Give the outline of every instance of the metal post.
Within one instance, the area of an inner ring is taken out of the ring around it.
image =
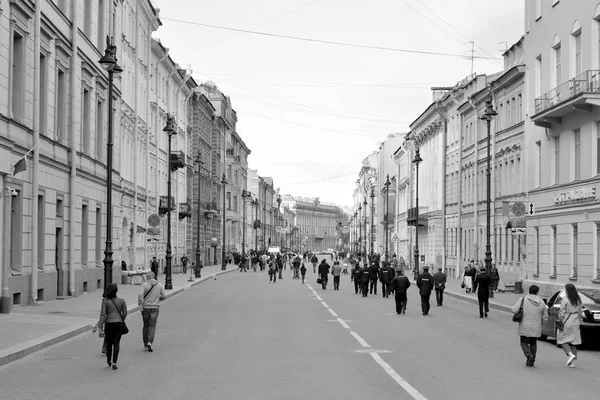
[[[222,261],[222,270],[226,270],[226,262],[225,258],[226,254],[225,248],[226,238],[226,177],[224,172],[221,182],[223,186],[223,218],[222,247],[222,255],[221,253],[222,258],[221,263]]]
[[[168,131],[168,151],[167,155],[168,159],[168,171],[167,194],[167,236],[166,259],[166,267],[165,290],[172,290],[172,258],[171,235],[171,169],[172,133],[173,135],[171,124],[172,124],[172,116],[167,116],[167,128],[171,128]]]
[[[416,215],[415,234],[415,238],[414,257],[415,259],[414,276],[415,281],[419,275],[419,255],[418,238],[419,216],[419,165],[422,160],[420,156],[420,151],[418,147],[416,149],[415,157],[412,162],[416,165]]]
[[[363,262],[364,266],[368,266],[367,253],[367,216],[366,218],[367,210],[367,204],[366,195],[365,198],[363,202],[364,207],[364,221],[363,226],[364,226],[363,247]]]
[[[491,153],[491,122],[493,117],[497,115],[497,113],[494,109],[491,100],[487,100],[484,115],[480,118],[486,121],[487,129],[487,170],[486,175],[487,181],[486,222],[486,242],[485,261],[486,273],[491,276],[492,255],[490,242],[491,230]],[[493,298],[493,292],[491,289],[490,292],[489,298]]]
[[[107,205],[106,240],[105,257],[103,261],[104,265],[104,289],[106,290],[108,284],[112,283],[112,271],[114,261],[112,257],[113,253],[112,246],[112,183],[113,161],[113,114],[112,110],[113,106],[113,92],[114,88],[113,77],[113,72],[111,68],[108,72],[108,125],[107,152]]]
[[[201,216],[201,203],[200,199],[201,195],[201,167],[203,163],[201,157],[200,151],[198,151],[197,158],[196,160],[198,165],[198,193],[197,210],[196,208],[197,216],[197,228],[196,232],[197,236],[196,251],[196,267],[195,276],[198,277],[200,269],[201,261],[201,251],[200,247],[201,243],[200,235],[201,229],[200,230]]]
[[[384,185],[386,190],[386,203],[385,201],[386,206],[384,216],[385,220],[384,221],[385,225],[384,230],[385,228],[385,258],[386,264],[388,261],[388,224],[389,214],[388,216],[389,208],[389,187],[391,183],[389,179],[389,174],[388,174]]]
[[[374,199],[375,195],[374,193],[374,189],[372,186],[370,195],[371,199],[371,217],[370,238],[370,255],[371,261],[373,260],[374,256]]]

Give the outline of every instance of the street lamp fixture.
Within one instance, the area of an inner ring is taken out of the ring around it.
[[[497,114],[493,107],[492,100],[486,100],[486,107],[484,113],[480,119],[486,121],[487,129],[487,170],[486,174],[487,182],[486,221],[486,239],[485,262],[486,271],[488,275],[491,275],[492,256],[490,241],[491,229],[490,225],[491,211],[491,157],[490,153],[491,149],[491,122]],[[490,297],[493,297],[493,291],[490,290]]]
[[[384,226],[385,232],[385,258],[386,264],[388,261],[388,220],[389,214],[388,216],[389,210],[389,188],[391,184],[391,183],[389,179],[389,173],[384,184],[386,193],[386,207],[384,216],[385,228]]]
[[[419,147],[416,147],[415,156],[412,162],[416,167],[416,191],[415,189],[416,197],[416,212],[415,235],[414,259],[415,259],[414,275],[415,281],[419,275],[419,253],[418,240],[419,218],[419,165],[423,160],[420,155],[420,151]]]
[[[107,192],[107,203],[106,240],[105,257],[103,261],[104,267],[104,290],[112,281],[112,273],[114,261],[112,257],[113,253],[112,246],[112,224],[113,220],[112,211],[112,190],[113,156],[113,109],[114,74],[120,74],[123,70],[117,63],[116,51],[117,49],[113,42],[111,37],[107,35],[105,54],[99,61],[101,65],[108,73],[108,124],[107,147],[107,176],[106,180]]]
[[[226,253],[225,249],[226,237],[226,191],[225,193],[227,181],[226,177],[224,172],[223,174],[221,182],[223,190],[223,217],[222,246],[222,270],[226,270],[226,258],[225,260]]]
[[[201,261],[201,243],[200,234],[201,230],[200,226],[201,220],[201,203],[200,199],[201,195],[201,172],[203,163],[200,150],[198,153],[195,161],[198,167],[198,196],[196,212],[197,212],[197,227],[196,232],[197,236],[196,251],[196,269],[195,273],[196,277],[199,277]]]
[[[172,140],[172,136],[177,133],[174,127],[174,117],[168,113],[166,126],[163,128],[163,132],[166,132],[168,136],[168,151],[167,155],[168,159],[168,171],[167,194],[167,236],[166,259],[166,267],[165,290],[172,290],[172,258],[171,235],[171,212],[172,208],[171,199],[171,187],[172,181],[171,174],[172,170],[171,162]]]

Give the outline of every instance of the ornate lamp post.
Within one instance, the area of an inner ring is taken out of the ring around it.
[[[358,250],[358,234],[357,229],[358,221],[357,217],[358,213],[356,210],[354,213],[354,220],[353,218],[354,226],[354,249],[353,249],[356,253]]]
[[[197,227],[196,232],[197,236],[196,251],[196,277],[198,277],[200,271],[201,259],[201,243],[200,234],[201,230],[200,226],[201,220],[201,203],[200,199],[201,195],[201,170],[203,163],[200,150],[198,152],[197,157],[195,161],[198,166],[198,196],[196,212],[197,212]]]
[[[166,267],[165,290],[172,290],[172,258],[171,235],[171,182],[172,184],[171,175],[171,161],[172,137],[173,135],[177,134],[174,128],[174,117],[171,115],[167,115],[167,124],[162,130],[168,134],[168,170],[167,193],[167,236],[166,259]]]
[[[278,195],[276,199],[277,205],[278,203],[277,213],[280,213],[280,205],[282,201],[281,195]],[[281,246],[280,251],[282,251],[283,247],[283,237],[281,231],[281,230],[280,231],[279,230]],[[280,230],[282,223],[281,225],[282,219],[280,215],[279,218],[279,222]],[[276,217],[277,219],[277,216]]]
[[[491,275],[492,256],[490,241],[491,229],[490,225],[491,211],[490,207],[491,201],[491,157],[490,153],[491,145],[490,143],[491,139],[491,121],[497,114],[493,107],[492,101],[487,99],[484,114],[481,119],[486,121],[487,127],[487,170],[486,174],[487,182],[486,223],[486,245],[485,258],[486,274]],[[490,297],[493,297],[493,291],[490,290]]]
[[[363,226],[364,226],[363,247],[363,262],[366,267],[368,265],[367,254],[367,237],[368,239],[367,232],[367,204],[368,206],[366,195],[365,198],[363,202],[364,216],[364,221]]]
[[[251,194],[250,192],[243,189],[241,195],[243,203],[243,218],[242,239],[242,253],[245,254],[245,250],[246,224],[246,200],[247,198],[251,198]]]
[[[107,200],[106,245],[104,262],[104,289],[106,289],[107,285],[112,282],[112,269],[114,261],[112,258],[113,253],[112,246],[112,183],[113,161],[113,95],[114,85],[113,81],[114,75],[122,72],[123,70],[117,63],[116,51],[117,49],[112,40],[112,37],[107,36],[107,46],[105,50],[105,55],[98,61],[101,65],[108,73],[108,125],[107,148],[107,177],[106,181],[107,189]]]
[[[255,233],[255,238],[254,236],[255,244],[254,249],[256,253],[257,252],[257,248],[258,238],[257,240],[258,234],[258,228],[257,224],[258,218],[258,209],[259,203],[258,198],[255,198],[255,199],[251,201],[251,203],[255,208],[255,220],[253,225]]]
[[[267,226],[265,222],[266,220],[266,204],[263,204],[263,210],[262,217],[263,215],[262,222],[262,226],[261,226],[263,237],[262,235],[263,245],[263,251],[265,251],[265,253],[267,249],[266,246],[266,242]]]
[[[374,253],[374,199],[375,195],[374,192],[374,188],[372,185],[371,190],[371,195],[370,193],[371,202],[371,213],[370,240],[370,261],[374,260],[373,259]]]
[[[226,186],[227,182],[226,177],[224,172],[223,174],[221,182],[223,190],[223,218],[222,223],[223,221],[222,242],[222,255],[221,253],[222,259],[221,261],[222,265],[222,270],[226,270],[226,253],[225,249],[226,237]]]
[[[411,161],[415,164],[416,168],[416,220],[414,257],[415,259],[414,275],[415,281],[419,274],[419,257],[418,238],[419,216],[419,193],[418,189],[419,177],[419,165],[423,160],[420,156],[420,151],[418,147],[416,147],[415,158]]]
[[[389,204],[389,188],[391,184],[390,180],[389,179],[389,173],[384,184],[386,193],[386,201],[385,203],[386,205],[384,217],[384,221],[385,227],[384,225],[385,233],[385,260],[387,263],[388,259],[388,236]]]

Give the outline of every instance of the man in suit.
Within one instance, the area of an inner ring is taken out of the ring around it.
[[[441,267],[439,267],[437,272],[434,274],[434,278],[436,297],[437,306],[442,306],[443,304],[443,293],[445,289],[445,284],[447,280],[446,274],[443,273]]]
[[[393,291],[395,294],[395,298],[396,310],[397,314],[405,314],[406,310],[407,300],[407,289],[411,286],[409,279],[405,276],[401,270],[392,280],[389,286],[388,290],[388,294]]]
[[[489,293],[490,287],[492,283],[491,277],[486,271],[485,267],[481,267],[480,270],[481,272],[475,277],[473,286],[473,290],[477,292],[479,306],[480,318],[488,318],[489,308]]]
[[[430,306],[430,297],[434,287],[434,281],[433,277],[429,272],[429,266],[423,266],[423,273],[418,276],[417,281],[417,285],[420,291],[421,299],[422,311],[424,316],[429,314]]]

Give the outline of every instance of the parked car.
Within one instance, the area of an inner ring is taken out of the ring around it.
[[[600,299],[594,297],[592,293],[586,293],[582,291],[578,291],[582,301],[584,316],[582,319],[580,329],[582,338],[582,342],[597,346],[600,345]],[[548,310],[549,318],[543,326],[541,339],[545,340],[549,337],[556,339],[557,335],[556,320],[560,309],[560,305],[566,294],[564,288],[554,294],[546,303]]]

